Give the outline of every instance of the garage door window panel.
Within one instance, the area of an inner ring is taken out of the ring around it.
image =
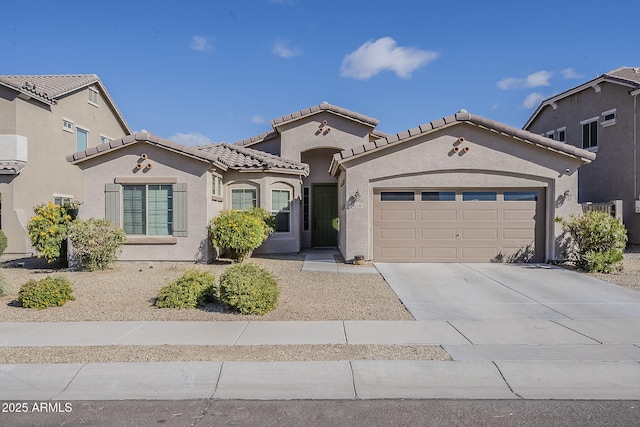
[[[462,192],[462,201],[497,201],[497,192],[481,192],[475,191],[473,192]]]
[[[504,201],[537,201],[538,197],[538,192],[522,191],[515,191],[513,192],[504,192]]]
[[[456,193],[454,192],[446,192],[439,191],[435,192],[421,192],[421,201],[455,201],[455,197]]]
[[[384,202],[385,201],[415,201],[415,192],[380,192],[380,200]]]

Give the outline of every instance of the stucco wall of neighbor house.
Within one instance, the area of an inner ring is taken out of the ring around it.
[[[285,253],[300,252],[300,240],[301,224],[299,219],[301,214],[301,190],[300,179],[298,175],[263,172],[244,172],[229,170],[224,174],[224,209],[231,209],[231,195],[232,189],[249,188],[257,188],[257,206],[271,212],[272,206],[271,189],[286,189],[291,191],[290,220],[290,232],[275,232],[253,253]]]
[[[459,124],[419,137],[412,141],[405,141],[346,163],[345,185],[339,189],[346,203],[342,211],[341,229],[343,257],[348,260],[357,255],[364,255],[370,260],[373,255],[373,188],[395,187],[400,188],[544,188],[546,196],[546,232],[545,253],[546,259],[554,259],[559,249],[558,237],[562,234],[561,227],[554,223],[555,216],[567,216],[580,212],[580,208],[575,199],[571,201],[563,199],[562,194],[567,190],[574,195],[577,190],[577,168],[582,164],[581,160],[558,154],[503,135],[466,124]],[[348,201],[357,191],[360,195],[359,203],[351,207]],[[460,152],[456,153],[452,151],[459,137],[464,137]],[[469,147],[469,152],[462,151],[463,147]]]
[[[247,148],[258,150],[278,156],[280,156],[281,148],[281,139],[279,135],[278,136],[250,145]]]
[[[582,149],[582,126],[579,122],[598,117],[598,148],[594,150],[598,157],[591,163],[580,168],[578,198],[579,202],[606,202],[618,199],[623,200],[623,218],[629,232],[629,242],[640,244],[640,214],[635,214],[635,201],[638,195],[634,194],[633,155],[634,116],[633,97],[629,95],[629,87],[605,82],[600,84],[600,92],[589,88],[558,101],[555,111],[551,106],[545,107],[529,127],[530,131],[540,134],[566,126],[566,142]],[[616,124],[602,127],[603,117],[602,113],[616,108]],[[636,120],[637,127],[640,121]]]
[[[82,175],[80,170],[66,161],[66,156],[76,151],[76,125],[89,131],[88,147],[98,145],[100,133],[116,139],[125,135],[125,130],[117,120],[102,98],[98,100],[99,108],[88,103],[88,87],[61,98],[56,105],[50,106],[31,99],[27,101],[16,97],[11,107],[2,107],[2,110],[15,108],[15,133],[27,138],[27,164],[17,177],[12,181],[13,191],[13,204],[3,203],[3,224],[9,243],[6,253],[24,254],[33,253],[25,228],[26,223],[33,215],[33,206],[53,200],[54,196],[69,196],[82,200]],[[74,121],[73,133],[63,130],[63,119]]]
[[[151,178],[168,183],[174,181],[187,184],[188,215],[188,228],[186,237],[174,237],[175,244],[153,244],[154,236],[148,236],[146,244],[131,244],[142,236],[130,236],[119,259],[127,261],[135,260],[140,261],[150,260],[163,261],[206,261],[212,257],[209,251],[207,228],[209,218],[215,216],[208,210],[211,205],[210,163],[181,155],[144,142],[138,142],[87,160],[79,164],[84,176],[84,203],[79,210],[79,216],[84,219],[91,217],[105,218],[105,184],[112,184],[119,178],[137,178],[142,185]],[[152,164],[152,168],[138,170],[135,165],[140,162]],[[141,156],[144,152],[149,157],[142,162]]]
[[[312,149],[323,148],[333,148],[342,150],[363,144],[368,142],[368,136],[372,128],[349,119],[323,111],[317,114],[284,124],[279,127],[281,134],[281,157],[296,161],[301,161],[301,153]],[[321,127],[323,121],[328,123]]]

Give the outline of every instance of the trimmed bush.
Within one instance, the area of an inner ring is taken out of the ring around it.
[[[556,218],[557,222],[561,223],[565,232],[569,234],[574,245],[568,251],[569,260],[573,262],[578,269],[593,272],[609,273],[621,270],[624,251],[627,240],[627,232],[621,221],[606,212],[590,211],[578,217],[571,215],[569,222],[561,218]]]
[[[43,279],[37,281],[31,280],[23,284],[19,292],[18,301],[22,307],[29,308],[43,309],[48,307],[64,305],[68,301],[75,300],[72,294],[72,288],[70,283],[64,276],[48,276]]]
[[[117,261],[117,256],[126,240],[126,236],[123,230],[114,226],[111,222],[105,219],[100,219],[90,218],[86,220],[77,219],[68,225],[68,237],[71,242],[73,250],[73,255],[77,258],[80,263],[80,268],[87,271],[102,270],[107,269],[113,262]]]
[[[1,230],[0,231],[0,256],[2,256],[8,245],[8,240],[5,233]]]
[[[220,293],[219,298],[221,302],[243,314],[255,314],[262,315],[274,309],[278,303],[280,292],[277,281],[273,275],[265,269],[252,264],[237,264],[228,268],[220,277]]]
[[[196,269],[192,269],[185,272],[180,278],[166,285],[160,289],[159,294],[155,301],[155,305],[160,308],[175,308],[179,309],[194,308],[204,305],[205,303],[215,301],[217,293],[216,279],[213,274]]]
[[[273,231],[273,218],[268,212],[261,208],[252,208],[246,211],[233,210],[231,211],[222,211],[219,216],[212,220],[210,226],[210,235],[212,243],[215,247],[221,248],[229,252],[230,258],[237,262],[242,262],[251,251],[259,247],[269,236]]]

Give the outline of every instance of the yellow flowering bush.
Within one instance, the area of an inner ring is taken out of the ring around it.
[[[268,212],[261,208],[253,208],[246,211],[233,210],[229,211],[222,211],[219,216],[213,219],[210,224],[210,236],[213,245],[228,251],[232,259],[237,262],[242,262],[252,250],[258,248],[269,236],[274,230],[272,221],[272,217]]]
[[[67,226],[73,219],[70,213],[70,208],[49,203],[34,207],[35,216],[30,219],[27,224],[27,231],[32,244],[35,249],[50,262],[61,256],[61,247],[62,243],[67,237]]]

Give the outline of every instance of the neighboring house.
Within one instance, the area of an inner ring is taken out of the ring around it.
[[[215,144],[198,147],[189,147],[145,133],[138,133],[70,155],[67,160],[81,168],[84,178],[83,205],[79,212],[81,218],[106,218],[124,229],[127,237],[120,260],[142,260],[207,261],[214,257],[208,242],[208,224],[223,209],[246,209],[252,206],[260,206],[279,214],[277,229],[262,249],[269,252],[296,252],[300,250],[298,221],[294,220],[300,215],[299,204],[293,200],[300,200],[300,179],[308,174],[308,166],[298,162],[287,161],[269,154],[228,144]]]
[[[526,123],[523,129],[596,153],[598,158],[591,164],[579,170],[579,179],[578,202],[608,202],[612,200],[623,200],[623,220],[628,230],[629,243],[640,244],[640,213],[636,209],[640,195],[638,139],[640,138],[640,106],[637,99],[640,94],[640,68],[621,67],[543,101]]]
[[[72,199],[81,199],[83,185],[81,171],[66,162],[66,155],[105,143],[131,133],[127,124],[97,75],[68,75],[12,76],[2,75],[0,79],[0,193],[1,213],[0,226],[9,239],[6,253],[19,254],[29,254],[33,252],[26,231],[26,223],[34,214],[33,209],[36,205],[50,201],[59,204]]]
[[[128,240],[121,260],[205,260],[211,258],[207,242],[207,224],[222,209],[245,209],[256,205],[277,214],[278,228],[258,252],[296,252],[305,247],[337,247],[348,261],[361,254],[367,260],[409,262],[487,262],[508,259],[514,255],[537,262],[560,258],[558,238],[562,230],[553,218],[581,212],[579,205],[569,197],[577,192],[577,169],[595,158],[594,153],[463,112],[391,136],[376,131],[376,119],[325,103],[271,121],[274,130],[237,143],[189,147],[146,134],[137,134],[69,156],[69,161],[81,167],[85,184],[81,217],[106,217],[126,229]]]

